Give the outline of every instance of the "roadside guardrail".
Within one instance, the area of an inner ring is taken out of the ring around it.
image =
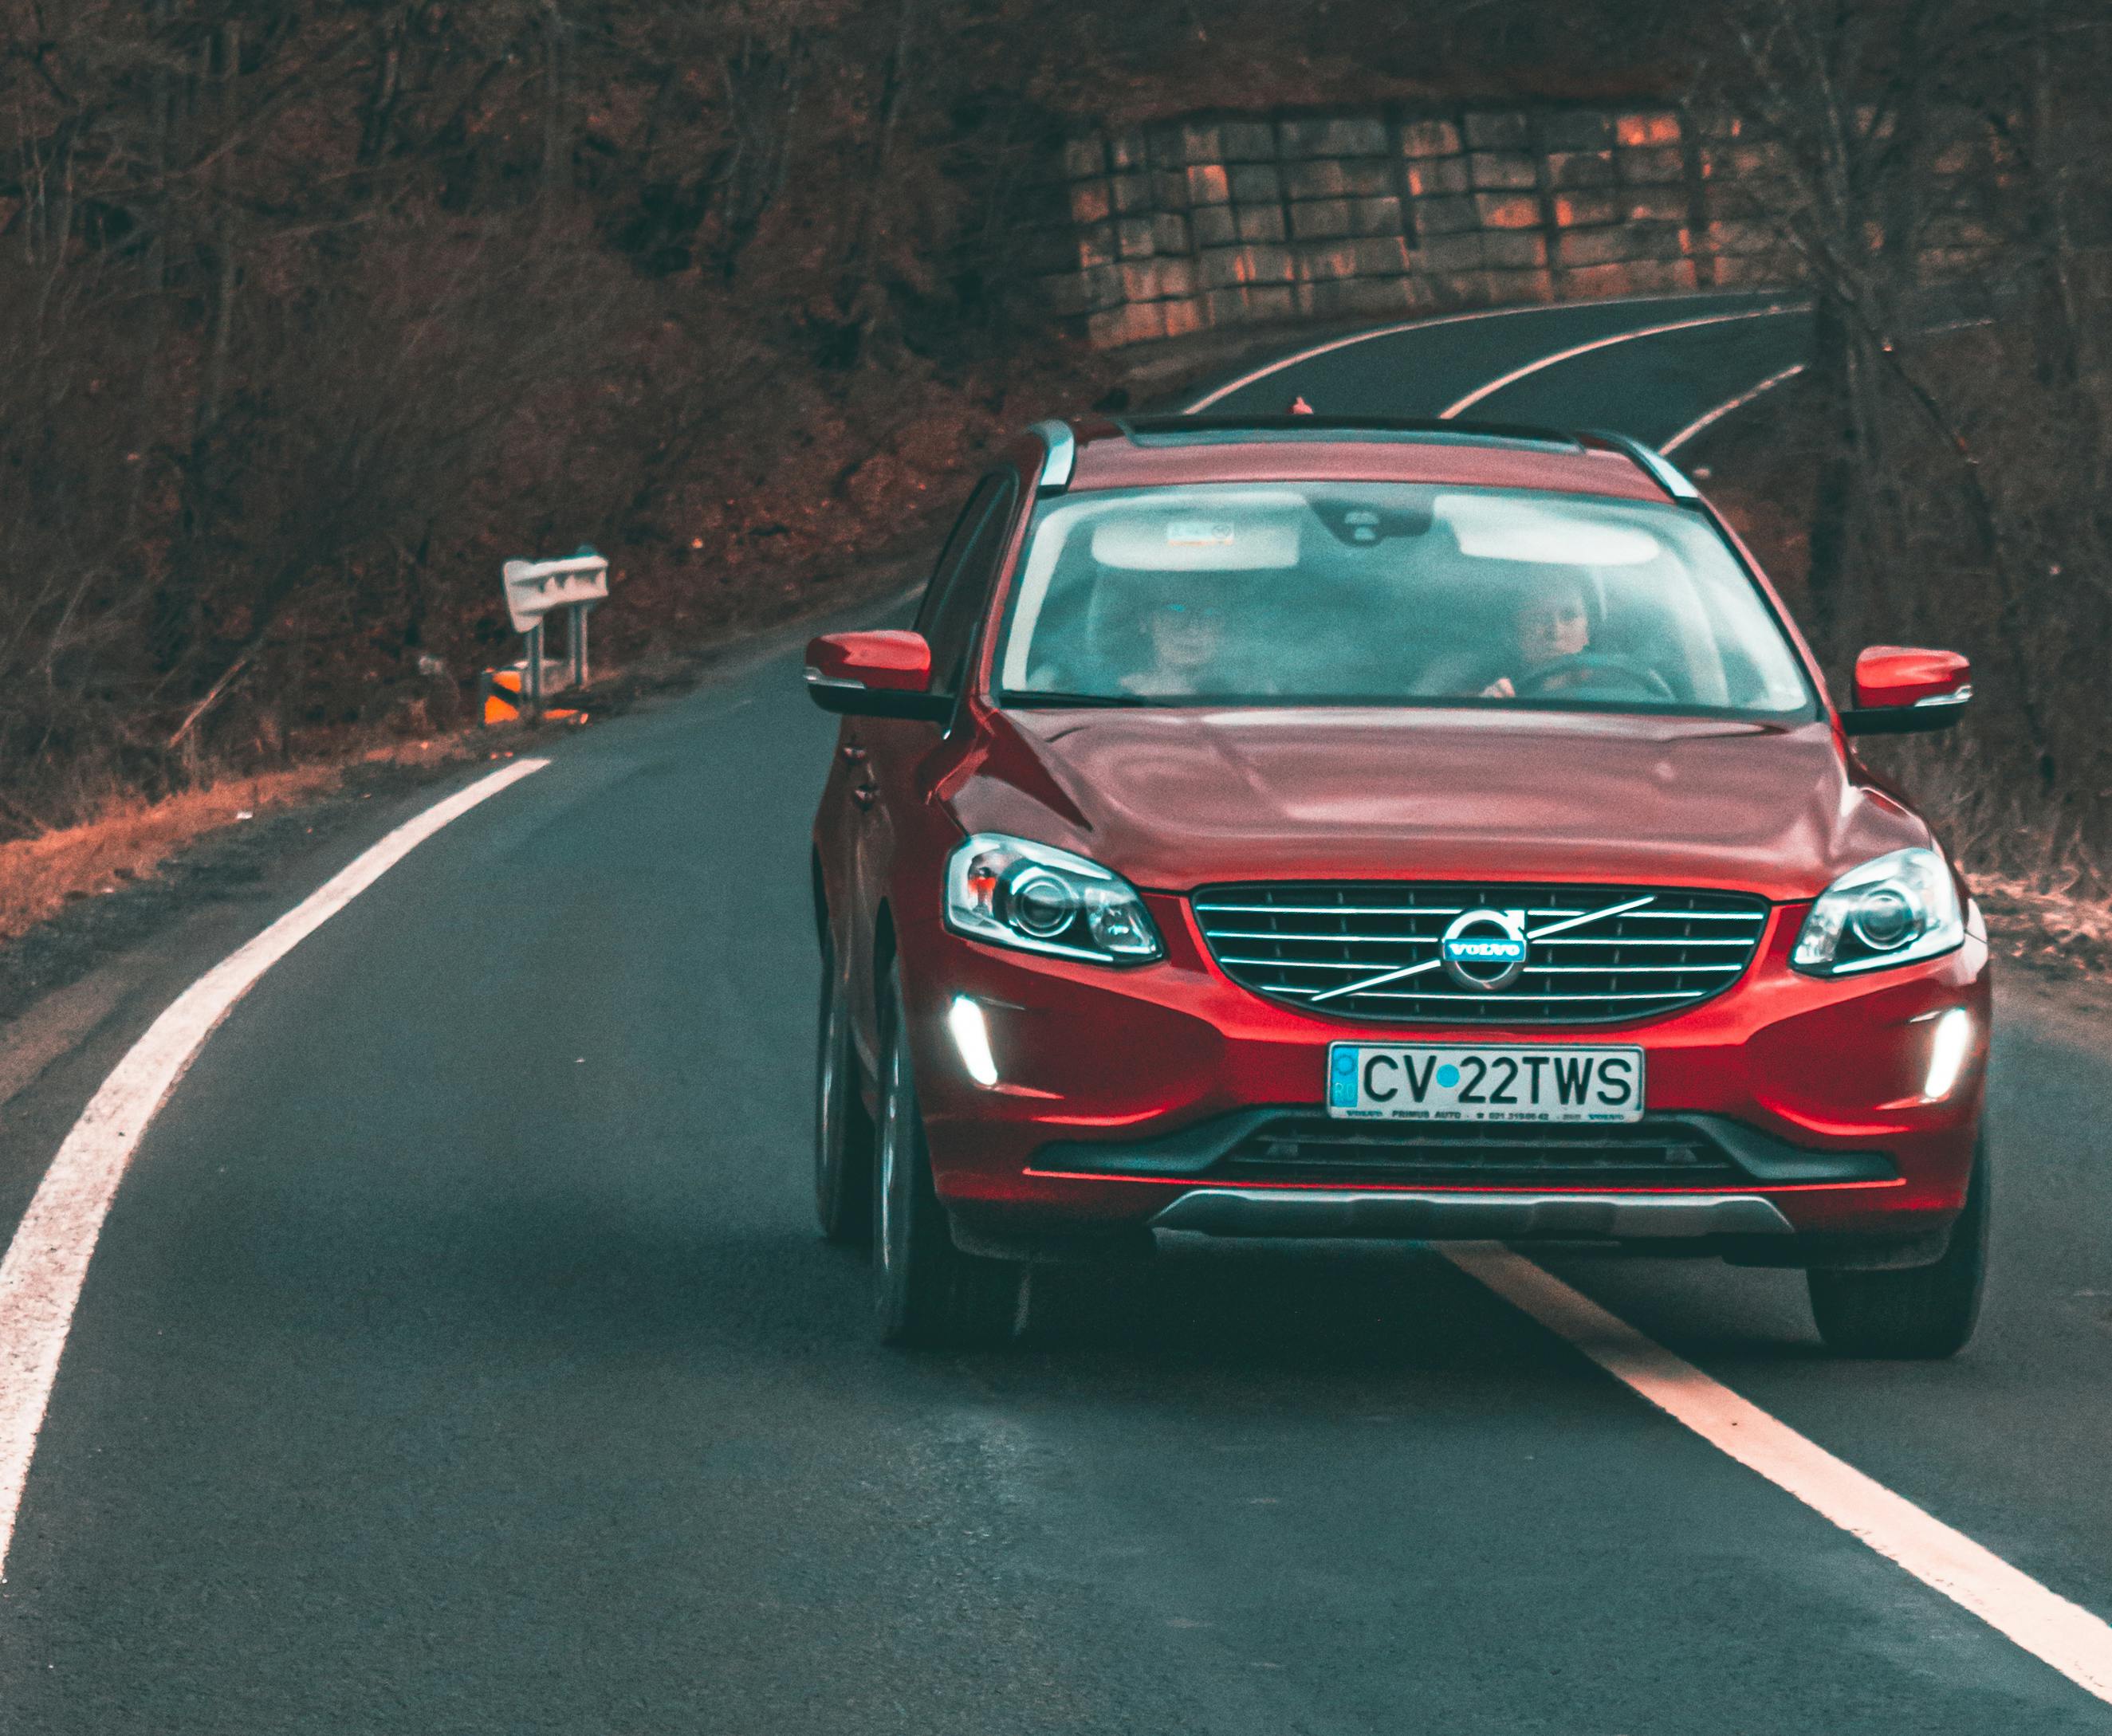
[[[541,561],[508,560],[501,571],[504,597],[513,628],[524,637],[523,657],[517,663],[485,673],[483,720],[487,725],[545,715],[545,699],[553,693],[583,690],[589,681],[588,616],[608,595],[608,561],[589,545],[583,545],[573,556]],[[545,657],[545,618],[561,612],[566,623],[565,656],[562,661]]]

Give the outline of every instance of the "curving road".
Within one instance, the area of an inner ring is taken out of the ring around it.
[[[54,1736],[239,1732],[1343,1733],[1579,1736],[2112,1730],[2112,1706],[1640,1399],[1452,1263],[1424,1249],[1183,1249],[1118,1283],[1038,1290],[1033,1338],[1008,1354],[918,1358],[869,1344],[864,1266],[813,1234],[806,1148],[814,961],[804,839],[834,727],[803,699],[788,640],[680,702],[599,726],[421,846],[268,972],[220,1026],[142,1138],[80,1294],[0,1587],[0,1729]],[[2089,1612],[2112,1616],[2110,1177],[2101,1153],[2112,1065],[2059,1007],[2010,998],[1992,1083],[2000,1174],[1994,1279],[1980,1339],[1954,1364],[1893,1367],[1823,1359],[1794,1275],[1573,1259],[1562,1276],[1774,1416]],[[1528,363],[1632,329],[1763,305],[1753,298],[1550,309],[1374,337],[1236,385],[1219,407],[1436,413]],[[1520,375],[1467,414],[1616,425],[1657,442],[1797,357],[1803,326],[1793,311],[1605,344]],[[408,814],[408,807],[158,948],[102,1025],[0,1110],[0,1220],[11,1227],[95,1085],[181,987]]]

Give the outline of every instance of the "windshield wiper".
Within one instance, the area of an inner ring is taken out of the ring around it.
[[[1045,690],[1006,691],[1000,697],[1001,705],[1061,707],[1132,707],[1149,705],[1154,702],[1145,697],[1131,694],[1096,694]]]

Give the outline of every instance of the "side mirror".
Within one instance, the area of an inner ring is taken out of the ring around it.
[[[1879,646],[1862,650],[1855,664],[1854,684],[1855,707],[1841,716],[1844,729],[1850,735],[1921,733],[1942,729],[1955,722],[1972,696],[1970,663],[1955,652],[1923,648]]]
[[[954,711],[952,698],[931,693],[931,648],[922,635],[913,631],[886,629],[826,634],[810,640],[806,654],[805,679],[809,697],[823,710],[846,715],[945,721]]]

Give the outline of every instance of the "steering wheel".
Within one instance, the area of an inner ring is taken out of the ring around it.
[[[1536,694],[1570,676],[1584,678],[1568,684],[1582,688],[1608,688],[1631,690],[1670,701],[1677,698],[1673,688],[1659,672],[1627,657],[1586,652],[1557,658],[1518,677],[1513,684],[1519,697]],[[1601,683],[1591,678],[1600,675],[1614,679]]]

